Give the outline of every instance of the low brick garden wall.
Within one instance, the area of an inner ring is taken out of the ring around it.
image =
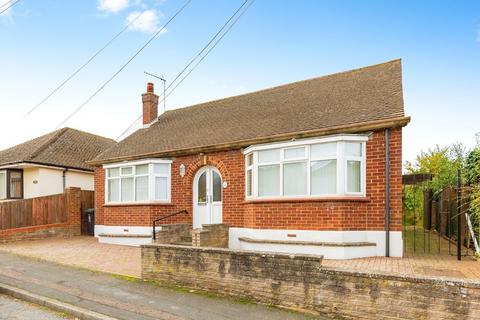
[[[143,245],[142,250],[142,277],[147,280],[154,280],[164,284],[179,286],[208,291],[254,300],[259,302],[336,318],[351,319],[390,319],[394,318],[407,319],[480,319],[480,282],[467,282],[421,277],[402,277],[383,274],[372,274],[340,271],[321,267],[322,258],[315,256],[236,251],[220,248],[186,247],[167,245]]]
[[[24,240],[35,240],[58,236],[59,237],[68,237],[77,233],[72,229],[68,223],[59,223],[57,224],[53,224],[34,226],[12,229],[4,230],[0,230],[0,243],[4,243],[17,241]]]

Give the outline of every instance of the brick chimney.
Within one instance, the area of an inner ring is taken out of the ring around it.
[[[158,102],[159,96],[154,93],[154,84],[149,82],[147,85],[147,92],[142,94],[143,110],[143,125],[147,125],[151,123],[158,118]]]

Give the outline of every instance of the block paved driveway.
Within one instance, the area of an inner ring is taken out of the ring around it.
[[[96,238],[88,236],[80,236],[69,238],[52,238],[40,240],[28,241],[22,241],[4,244],[0,244],[0,251],[4,251],[30,257],[72,266],[110,273],[135,277],[139,278],[141,275],[141,251],[139,247],[124,246],[98,243]]]
[[[82,236],[70,238],[55,238],[32,241],[25,241],[6,244],[0,244],[0,251],[4,251],[35,258],[88,269],[136,277],[141,277],[141,251],[139,247],[134,247],[106,244],[100,244],[95,238]],[[463,261],[457,261],[456,257],[445,254],[440,255],[432,254],[420,254],[416,255],[406,254],[405,258],[389,258],[379,257],[345,260],[324,260],[323,265],[328,268],[339,269],[350,271],[377,272],[410,275],[440,276],[453,278],[470,279],[480,279],[480,263],[471,257],[464,257]]]

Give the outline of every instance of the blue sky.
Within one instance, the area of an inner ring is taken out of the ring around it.
[[[480,130],[480,1],[300,1],[257,0],[219,45],[167,100],[167,108],[171,109],[205,101],[399,58],[403,60],[404,95],[406,114],[412,116],[412,122],[404,131],[404,160],[412,160],[421,149],[461,141],[470,148],[474,143],[474,134]],[[0,150],[52,130],[110,76],[182,5],[184,1],[164,0],[123,0],[43,1],[22,0],[0,18]],[[201,48],[240,4],[243,0],[193,0],[183,13],[131,64],[78,114],[67,122],[67,126],[115,138],[141,114],[141,95],[149,78],[142,71],[163,75],[171,80]],[[72,81],[30,116],[24,119],[23,114],[35,105],[70,73],[125,26],[131,14],[145,11],[142,21],[120,37]]]

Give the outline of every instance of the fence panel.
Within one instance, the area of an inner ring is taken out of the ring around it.
[[[17,228],[40,225],[67,222],[66,199],[64,193],[55,195],[30,199],[11,201],[0,203],[0,230]]]

